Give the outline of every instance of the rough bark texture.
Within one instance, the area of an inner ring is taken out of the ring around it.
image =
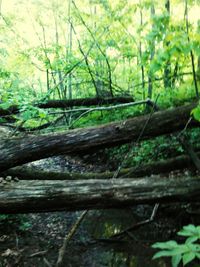
[[[0,170],[1,171],[32,161],[60,154],[78,153],[86,151],[93,151],[97,149],[119,145],[138,140],[142,140],[184,129],[189,119],[191,110],[195,107],[195,104],[188,105],[173,109],[170,109],[153,114],[152,116],[148,115],[138,117],[120,122],[107,124],[97,127],[72,130],[65,133],[61,133],[45,135],[22,137],[0,140]],[[192,120],[187,126],[188,127],[200,126],[199,122]]]
[[[126,103],[132,102],[134,101],[132,97],[115,97],[111,98],[83,98],[79,99],[63,100],[50,100],[44,103],[32,104],[37,107],[46,109],[49,108],[67,108],[77,106],[84,106],[103,105],[107,104]],[[2,116],[14,114],[19,113],[20,110],[18,106],[17,105],[13,105],[7,109],[4,109],[0,108],[0,116]]]
[[[110,171],[99,173],[86,173],[64,172],[52,171],[38,170],[34,168],[22,166],[23,167],[18,167],[11,169],[1,173],[1,176],[7,176],[9,175],[24,180],[75,180],[98,179],[106,179],[113,178],[116,172],[108,172]],[[120,171],[117,178],[134,177],[140,177],[149,176],[153,174],[162,174],[170,172],[176,170],[182,170],[188,168],[195,168],[194,164],[188,156],[182,155],[177,157],[152,163],[131,168],[123,169]],[[196,154],[200,157],[200,152]]]
[[[142,204],[162,202],[172,202],[176,201],[184,202],[189,200],[192,201],[199,201],[200,177],[163,178],[151,177],[152,178],[129,179],[93,180],[69,181],[26,181],[14,182],[7,185],[0,185],[0,213],[6,214],[11,213],[19,213],[30,212],[63,210],[68,211],[92,209],[113,208],[120,208],[137,204]]]
[[[110,97],[108,98],[84,98],[80,99],[62,100],[49,100],[48,102],[44,103],[38,104],[38,107],[43,108],[66,108],[76,106],[84,106],[103,105],[107,104],[126,103],[132,102],[135,100],[131,97]]]

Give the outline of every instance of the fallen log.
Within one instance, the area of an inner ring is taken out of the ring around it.
[[[76,180],[99,179],[109,179],[114,177],[115,172],[108,171],[99,173],[91,173],[93,172],[84,173],[52,171],[41,170],[37,169],[38,168],[22,166],[20,167],[13,168],[1,173],[1,176],[8,176],[17,177],[21,180]],[[149,176],[155,174],[163,174],[168,173],[172,171],[193,168],[195,167],[190,157],[185,155],[181,155],[176,157],[147,164],[131,168],[122,169],[120,170],[117,178],[136,177],[140,177]],[[200,157],[200,152],[196,154]]]
[[[50,100],[45,103],[40,103],[36,105],[39,106],[37,107],[46,109],[47,108],[67,108],[77,106],[88,106],[105,105],[112,104],[125,103],[134,102],[134,101],[133,97],[129,96],[130,97],[122,97],[118,96],[120,97],[99,98],[83,98],[67,100]]]
[[[148,204],[153,203],[172,202],[199,201],[200,181],[200,177],[163,178],[155,177],[149,177],[151,178],[125,179],[97,180],[65,181],[25,181],[13,182],[5,185],[0,183],[0,213],[6,214],[15,213],[40,212],[47,211],[56,211],[61,210],[70,211],[92,209],[117,208],[121,208],[138,204]]]
[[[150,138],[184,129],[189,120],[191,111],[196,106],[196,103],[191,104],[173,109],[157,112],[155,114],[142,116],[119,122],[111,123],[95,127],[71,130],[67,132],[44,135],[21,137],[17,137],[9,139],[2,139],[0,142],[0,172],[19,165],[39,159],[61,154],[71,154],[80,153],[86,151],[94,151],[97,149],[119,145],[131,142]],[[196,127],[200,125],[199,121],[191,120],[187,127]]]
[[[49,100],[43,103],[33,103],[33,107],[34,106],[45,109],[52,108],[68,108],[76,106],[86,106],[105,105],[109,104],[126,103],[132,102],[135,100],[131,97],[115,97],[111,98],[83,98],[75,99],[67,100],[69,99],[63,100]],[[0,108],[0,116],[5,116],[7,115],[16,114],[20,112],[20,107],[17,105],[13,105],[6,109]]]

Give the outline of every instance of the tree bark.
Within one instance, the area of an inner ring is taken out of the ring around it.
[[[70,211],[92,209],[115,208],[121,208],[138,204],[145,204],[167,202],[172,202],[199,201],[200,177],[163,178],[151,177],[152,178],[130,179],[92,180],[70,181],[23,181],[10,183],[6,185],[0,185],[1,192],[0,197],[0,213],[6,214],[17,213],[53,211],[61,210]]]
[[[150,68],[148,75],[148,98],[152,99],[153,89],[153,75],[151,70]],[[150,66],[152,62],[155,54],[155,38],[151,40],[149,45],[150,55]],[[151,4],[151,12],[150,16],[152,20],[155,15],[155,7],[153,1]],[[156,22],[151,22],[153,23],[152,26],[152,32],[154,31],[155,23]]]
[[[97,149],[119,145],[135,141],[139,139],[139,141],[165,134],[168,134],[179,130],[183,130],[188,122],[187,127],[191,127],[200,126],[199,122],[192,120],[188,123],[191,111],[197,104],[191,104],[185,106],[158,112],[152,115],[148,115],[137,117],[124,121],[102,125],[101,126],[82,129],[71,130],[65,133],[61,133],[45,135],[21,137],[17,137],[9,139],[4,139],[0,141],[0,171],[2,171],[28,162],[60,154],[74,154],[91,151],[95,151]]]
[[[167,88],[171,88],[171,84],[172,86],[170,75],[171,77],[171,67],[170,56],[169,58],[166,62],[164,68],[164,86],[165,90]],[[167,13],[169,17],[168,23],[167,23],[166,27],[166,31],[169,26],[170,18],[170,0],[166,0],[165,3],[165,8]],[[165,46],[166,50],[167,50],[170,45],[170,42],[165,40],[164,38],[163,45]]]
[[[19,167],[13,168],[1,173],[0,175],[5,177],[8,176],[17,177],[21,180],[76,180],[99,179],[109,179],[114,177],[115,173],[114,171],[109,171],[98,173],[94,173],[90,172],[86,173],[71,172],[51,171],[42,170],[31,167],[21,166],[23,167]],[[178,170],[182,170],[188,168],[194,168],[195,166],[192,160],[189,156],[183,155],[172,158],[135,167],[122,169],[120,171],[117,178],[121,178],[132,177],[134,178],[148,176],[155,174],[163,174],[168,173],[172,171]],[[200,152],[198,152],[196,156],[200,156]]]
[[[199,93],[197,80],[195,68],[195,63],[194,54],[192,48],[190,50],[190,55],[191,59],[192,69],[194,84],[196,95],[197,98],[199,98]],[[189,46],[191,42],[190,39],[189,30],[189,26],[188,9],[188,0],[185,0],[185,10],[184,14],[186,26],[187,36]]]
[[[49,108],[68,108],[76,106],[84,106],[103,105],[112,104],[123,103],[127,103],[132,102],[135,100],[131,97],[119,97],[121,96],[117,97],[111,98],[113,97],[107,98],[84,98],[64,100],[48,100],[48,101],[44,103],[40,103],[32,104],[37,107],[46,109]],[[12,105],[14,106],[11,106],[7,109],[0,108],[0,116],[4,116],[14,114],[16,114],[20,112],[20,108],[16,105]]]

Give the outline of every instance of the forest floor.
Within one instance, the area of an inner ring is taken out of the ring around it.
[[[167,240],[176,238],[176,233],[184,225],[191,223],[200,224],[200,216],[197,214],[191,214],[191,204],[175,204],[171,205],[160,205],[154,221],[150,223],[137,228],[128,235],[124,234],[119,238],[109,239],[110,236],[137,223],[150,218],[154,206],[146,205],[139,205],[129,209],[117,210],[89,211],[87,215],[75,234],[68,244],[65,255],[65,261],[63,266],[82,267],[107,267],[105,266],[122,267],[130,266],[137,267],[169,267],[171,266],[168,260],[151,261],[152,256],[155,252],[150,246],[157,241]],[[76,222],[82,212],[52,212],[50,213],[41,213],[12,216],[0,221],[0,267],[30,267],[55,266],[58,256],[59,249],[62,245],[65,236],[70,230]],[[107,170],[112,167],[105,164],[101,160],[89,163],[88,158],[86,163],[86,159],[66,157],[63,156],[51,158],[33,163],[37,168],[79,172],[98,171]],[[183,175],[180,173],[172,173],[169,175]]]

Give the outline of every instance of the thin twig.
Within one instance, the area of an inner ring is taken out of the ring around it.
[[[156,215],[157,211],[159,207],[159,203],[156,203],[154,206],[152,213],[149,219],[147,219],[143,221],[139,222],[135,224],[130,227],[129,227],[118,233],[111,236],[110,238],[114,238],[119,237],[125,234],[130,231],[137,229],[142,226],[150,223],[153,222],[154,219]]]
[[[53,267],[51,263],[48,261],[46,257],[43,257],[43,260],[45,264],[49,267]]]
[[[85,113],[81,114],[81,117],[86,114],[94,111],[103,111],[112,110],[114,109],[127,107],[139,105],[144,104],[149,104],[149,99],[148,99],[146,100],[145,100],[134,102],[127,103],[114,105],[113,106],[105,107],[86,108],[82,108],[70,110],[54,112],[49,112],[48,115],[62,114],[78,112],[83,112]]]
[[[58,257],[56,265],[56,267],[58,267],[62,266],[63,262],[64,256],[66,249],[68,243],[76,232],[81,223],[87,214],[88,212],[88,210],[87,210],[83,212],[82,213],[81,215],[71,229],[69,233],[65,236],[62,247],[60,248]]]
[[[47,250],[43,250],[45,251],[39,251],[32,254],[28,256],[29,258],[38,257],[44,256],[47,252]]]

